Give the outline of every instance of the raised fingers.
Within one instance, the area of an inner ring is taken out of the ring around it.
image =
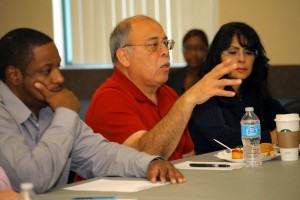
[[[217,79],[219,79],[225,75],[229,73],[237,68],[237,64],[236,63],[232,63],[231,59],[228,59],[223,62],[219,64],[215,67],[213,68],[209,74],[211,76]]]

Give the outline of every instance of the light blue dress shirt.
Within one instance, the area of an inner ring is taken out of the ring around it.
[[[70,170],[77,172],[80,176],[88,178],[103,176],[128,176],[145,177],[146,172],[148,165],[156,156],[149,156],[148,154],[139,152],[134,149],[117,144],[108,142],[104,137],[99,134],[94,134],[92,130],[79,118],[78,114],[69,109],[61,107],[57,109],[54,113],[49,106],[39,111],[39,119],[30,111],[20,99],[16,97],[4,83],[0,81],[0,163],[10,179],[13,189],[19,191],[19,185],[23,182],[32,182],[36,193],[42,193],[54,187],[66,184]]]

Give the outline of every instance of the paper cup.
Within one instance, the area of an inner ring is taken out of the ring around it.
[[[298,157],[299,149],[300,148],[280,148],[280,153],[282,162],[283,161],[294,161],[298,160],[299,156]]]
[[[299,120],[300,122],[299,114],[291,113],[293,114],[277,114],[275,119],[277,132],[286,132],[299,131]]]
[[[299,137],[300,133],[299,131],[295,131],[293,132],[277,132],[277,134],[278,144],[280,148],[299,148]]]
[[[300,132],[298,131],[295,131],[291,132],[277,132],[278,141],[280,149],[281,159],[284,161],[293,161],[298,160],[299,146],[299,138]]]

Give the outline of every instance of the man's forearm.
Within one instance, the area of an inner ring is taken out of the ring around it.
[[[187,100],[187,99],[184,95],[178,99],[167,114],[149,131],[141,137],[138,143],[138,150],[147,152],[154,155],[158,155],[162,156],[166,158],[170,157],[178,145],[178,144],[190,118],[193,109],[195,105],[191,105]]]

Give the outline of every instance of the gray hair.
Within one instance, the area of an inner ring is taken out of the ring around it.
[[[142,18],[155,20],[147,16],[141,15],[135,15],[137,16],[130,17],[125,19],[118,24],[114,29],[110,36],[110,49],[112,62],[114,65],[118,63],[118,59],[116,53],[118,49],[123,47],[127,44],[129,43],[129,39],[128,35],[132,28],[131,23],[132,20],[138,18]]]

